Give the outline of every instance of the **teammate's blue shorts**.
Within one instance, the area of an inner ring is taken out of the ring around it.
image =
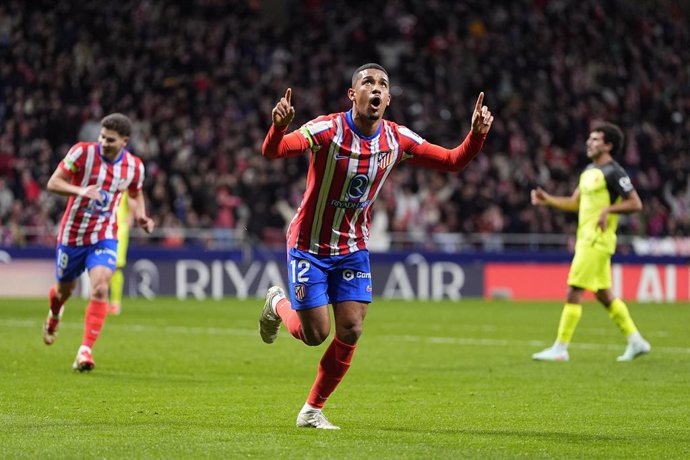
[[[113,239],[106,239],[91,245],[81,246],[68,246],[60,244],[57,246],[56,265],[56,279],[60,282],[69,282],[78,278],[85,269],[89,270],[95,266],[104,266],[115,272],[117,255],[117,240]]]
[[[308,309],[343,301],[355,301],[368,303],[372,302],[372,284],[369,255],[368,250],[362,250],[342,256],[319,256],[291,248],[288,254],[288,274],[290,297],[293,309],[298,310]]]

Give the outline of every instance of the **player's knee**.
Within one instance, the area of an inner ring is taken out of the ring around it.
[[[108,295],[108,285],[104,283],[98,283],[92,287],[91,295],[94,299],[99,300],[106,300]]]
[[[56,299],[61,303],[64,304],[71,296],[72,295],[72,291],[57,291]]]
[[[307,329],[303,330],[304,334],[304,343],[309,346],[317,346],[321,344],[328,338],[330,330],[311,329]]]
[[[608,292],[597,292],[595,295],[598,301],[604,305],[606,307],[610,306],[614,299],[613,295],[612,295]]]
[[[566,299],[568,303],[575,304],[580,304],[582,301],[583,294],[583,290],[578,288],[575,288],[571,286],[569,286],[567,292],[567,294]]]
[[[353,345],[357,343],[362,334],[362,323],[354,323],[352,324],[348,324],[343,327],[339,327],[337,335],[340,340],[348,344]]]
[[[64,303],[68,299],[70,298],[72,294],[75,287],[74,283],[69,284],[59,284],[56,292],[58,300]]]

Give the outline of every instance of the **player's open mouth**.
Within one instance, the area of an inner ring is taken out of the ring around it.
[[[380,96],[373,96],[370,100],[370,106],[375,109],[379,109],[382,101]]]

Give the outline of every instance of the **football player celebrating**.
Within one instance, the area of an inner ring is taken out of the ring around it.
[[[263,143],[263,155],[271,159],[298,156],[309,150],[310,158],[306,189],[301,204],[287,232],[289,297],[278,286],[270,287],[259,322],[260,335],[265,343],[275,342],[281,322],[285,324],[290,334],[310,346],[321,345],[328,337],[332,328],[328,306],[332,305],[335,324],[335,336],[320,361],[316,379],[296,422],[298,427],[337,429],[322,413],[322,408],[349,369],[372,295],[372,283],[367,245],[372,205],[393,168],[403,162],[416,166],[458,173],[479,153],[494,119],[488,108],[483,105],[484,93],[478,95],[471,121],[471,129],[461,144],[451,150],[432,144],[408,128],[384,119],[385,110],[391,102],[389,73],[379,64],[368,63],[355,70],[347,94],[353,105],[350,111],[321,116],[287,135],[287,128],[296,113],[291,103],[292,91],[288,89],[272,111],[272,125]]]

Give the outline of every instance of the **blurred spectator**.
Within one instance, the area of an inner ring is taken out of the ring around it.
[[[6,181],[4,177],[0,176],[0,222],[4,223],[6,218],[11,210],[15,199],[14,194],[11,189],[8,188]]]
[[[41,194],[42,189],[38,183],[33,177],[31,172],[27,169],[21,170],[21,187],[20,198],[22,198],[25,203],[30,204],[34,204],[39,198]]]

